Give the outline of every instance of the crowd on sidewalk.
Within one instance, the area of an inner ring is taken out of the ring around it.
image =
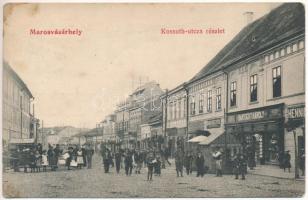
[[[41,145],[40,144],[30,149],[17,150],[15,157],[23,157],[20,159],[16,159],[13,165],[14,167],[14,171],[19,171],[19,165],[18,160],[26,160],[27,162],[23,164],[24,172],[28,172],[29,167],[31,173],[38,172],[45,172],[48,170],[55,171],[61,166],[65,166],[69,170],[73,169],[92,168],[92,158],[94,154],[94,147],[90,144],[69,146],[62,150],[59,145],[48,145],[48,150],[43,150]],[[118,175],[122,169],[124,169],[126,176],[131,176],[134,170],[135,174],[141,174],[142,169],[147,167],[147,180],[152,180],[154,174],[160,177],[162,173],[162,169],[165,169],[167,164],[171,167],[171,163],[169,162],[170,152],[168,148],[149,148],[145,150],[124,148],[116,148],[112,151],[104,145],[102,144],[99,152],[102,158],[102,163],[104,167],[104,172],[109,173],[111,168],[115,168],[115,171]],[[184,167],[187,175],[191,175],[193,170],[196,170],[196,177],[203,177],[205,173],[208,173],[209,168],[205,162],[205,159],[201,152],[183,151],[185,150],[179,147],[174,154],[176,177],[183,177]],[[238,179],[240,174],[242,180],[244,180],[248,168],[252,170],[256,165],[254,158],[254,154],[250,152],[248,147],[247,153],[245,154],[238,152],[233,156],[232,161],[233,174],[235,175],[235,179]],[[215,162],[216,177],[222,177],[223,173],[223,152],[217,147],[213,153],[212,151],[212,158]],[[291,166],[290,161],[291,157],[288,151],[283,154],[281,154],[279,159],[281,168],[290,170]],[[302,171],[302,175],[304,175],[305,167],[304,163],[305,159],[304,153],[300,158],[299,167]],[[21,153],[25,151],[29,151],[26,155]]]

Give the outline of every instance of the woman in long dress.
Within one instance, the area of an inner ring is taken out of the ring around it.
[[[81,169],[84,164],[83,155],[83,151],[79,148],[77,152],[77,168]]]

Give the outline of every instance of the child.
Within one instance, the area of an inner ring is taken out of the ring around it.
[[[161,163],[160,158],[161,157],[157,156],[155,164],[154,163],[155,174],[159,176],[161,175]]]
[[[46,168],[49,164],[48,163],[47,153],[45,149],[42,153],[42,162],[41,166],[43,167],[43,172],[46,172]]]

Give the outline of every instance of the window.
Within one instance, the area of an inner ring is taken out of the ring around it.
[[[175,100],[173,105],[174,113],[174,119],[178,118],[177,117],[177,103]]]
[[[221,88],[220,87],[216,89],[216,110],[221,110]]]
[[[181,115],[181,104],[182,102],[181,101],[183,100],[179,99],[178,104],[178,118],[179,118],[183,117]]]
[[[191,115],[195,115],[195,102],[194,97],[191,98],[190,109],[190,113]]]
[[[230,98],[230,106],[233,107],[231,106],[236,106],[236,98],[237,86],[235,81],[231,83]]]
[[[295,52],[299,49],[298,48],[297,43],[295,43],[295,45],[294,43],[292,47],[294,53]]]
[[[291,52],[291,47],[289,46],[287,46],[287,54],[290,54]]]
[[[207,111],[210,112],[212,111],[212,92],[210,89],[207,93],[207,97],[208,95],[207,100]]]
[[[274,58],[274,54],[271,54],[270,56],[270,60],[271,62]]]
[[[186,97],[184,97],[184,106],[183,104],[184,108],[184,111],[183,116],[186,117],[186,114],[187,110],[186,112],[187,108],[187,107],[186,103],[187,105],[186,101]]]
[[[280,97],[281,95],[281,67],[279,66],[274,68],[273,69],[273,75],[272,73],[273,79],[273,97]]]
[[[254,102],[257,101],[257,74],[250,76],[250,102]]]
[[[172,113],[173,115],[172,108],[172,102],[170,102],[169,105],[169,117],[170,115],[169,119],[172,120],[173,118]]]
[[[280,55],[283,56],[285,55],[285,49],[281,49],[280,51]]]
[[[279,58],[279,52],[277,50],[275,53],[275,59]]]
[[[204,109],[204,95],[201,91],[201,93],[199,97],[199,113],[203,113]]]
[[[304,41],[300,41],[299,44],[299,49],[303,49],[304,47]]]

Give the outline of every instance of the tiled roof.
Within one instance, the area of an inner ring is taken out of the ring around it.
[[[212,73],[222,69],[236,62],[250,57],[257,53],[264,51],[268,48],[280,43],[285,40],[304,33],[305,29],[305,11],[303,5],[299,3],[284,3],[261,18],[251,23],[241,30],[219,53],[198,73],[189,81],[192,82]]]

